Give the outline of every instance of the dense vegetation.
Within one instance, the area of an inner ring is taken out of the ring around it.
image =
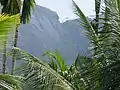
[[[21,6],[20,2],[17,2],[21,0],[0,0],[1,5],[3,5],[2,12],[0,16],[0,46],[1,53],[3,50],[3,62],[2,71],[0,74],[0,90],[120,90],[120,70],[119,72],[120,66],[120,56],[120,4],[120,0],[95,0],[95,17],[92,21],[88,21],[87,19],[81,10],[73,0],[73,2],[75,14],[79,16],[80,23],[85,29],[85,34],[90,41],[91,46],[91,55],[90,57],[84,56],[80,54],[77,57],[75,61],[71,66],[67,66],[64,62],[63,58],[62,57],[58,51],[54,52],[47,52],[41,56],[46,57],[48,58],[47,62],[44,62],[40,59],[21,49],[17,48],[17,43],[16,39],[18,34],[17,35],[15,31],[15,39],[13,47],[11,51],[7,51],[6,47],[7,43],[9,45],[8,41],[8,37],[10,32],[12,27],[16,27],[16,31],[18,32],[18,28],[20,23],[25,23],[29,20],[31,12],[31,9],[35,4],[34,0],[24,0],[23,3],[23,12],[20,16],[20,10]],[[11,72],[7,71],[6,70],[6,58],[8,57],[12,57],[13,62],[12,64],[12,68]],[[18,62],[22,62],[22,64],[18,67],[14,68],[15,61]]]

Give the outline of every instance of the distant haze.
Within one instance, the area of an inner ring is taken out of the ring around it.
[[[60,23],[58,19],[58,15],[54,12],[48,9],[41,6],[37,6],[33,13],[32,14],[31,20],[30,24],[22,25],[21,24],[20,31],[18,41],[18,47],[24,50],[29,52],[34,55],[39,57],[42,54],[49,50],[52,51],[58,50],[62,55],[66,63],[67,64],[69,65],[73,63],[76,58],[79,52],[80,53],[85,55],[89,55],[88,49],[89,43],[88,39],[83,35],[84,31],[83,31],[84,29],[80,26],[79,21],[80,20],[69,20],[63,23]]]
[[[60,17],[60,21],[65,21],[67,19],[72,19],[76,18],[76,17],[73,12],[73,9],[72,0],[36,0],[36,2],[37,4],[48,8],[58,13],[59,17]],[[79,6],[83,12],[84,12],[86,16],[89,16],[94,14],[94,0],[74,0]]]

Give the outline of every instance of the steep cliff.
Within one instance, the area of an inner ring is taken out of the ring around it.
[[[59,18],[56,12],[50,10],[44,7],[39,6],[38,5],[32,15],[31,19],[30,24],[22,25],[20,27],[19,38],[18,43],[19,47],[31,53],[36,56],[40,56],[40,54],[41,54],[48,50],[59,50],[63,56],[66,61],[66,63],[70,64],[74,61],[76,57],[79,52],[83,53],[87,53],[88,41],[83,34],[83,28],[79,25],[79,21],[77,20],[70,20],[63,23],[61,23],[59,22]]]

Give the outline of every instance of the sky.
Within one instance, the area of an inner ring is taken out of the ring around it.
[[[64,21],[68,19],[72,19],[76,18],[76,15],[73,13],[73,9],[72,0],[36,0],[36,2],[37,4],[42,6],[45,7],[46,7],[56,12],[57,12],[58,16],[59,14],[60,21]],[[88,16],[95,14],[94,13],[94,0],[74,0],[78,5],[87,17]]]

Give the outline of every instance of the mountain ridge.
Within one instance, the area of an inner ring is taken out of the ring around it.
[[[73,20],[69,20],[63,23],[60,23],[59,18],[59,17],[56,12],[52,11],[51,10],[41,6],[37,6],[31,16],[31,19],[29,24],[21,25],[20,28],[19,32],[18,47],[19,47],[31,53],[36,56],[40,56],[41,53],[42,55],[45,51],[49,50],[53,51],[57,50],[60,51],[66,61],[67,64],[71,64],[75,59],[77,55],[79,52],[84,53],[86,53],[88,45],[88,41],[84,35],[83,34],[84,29],[80,26],[79,22],[77,19]]]

